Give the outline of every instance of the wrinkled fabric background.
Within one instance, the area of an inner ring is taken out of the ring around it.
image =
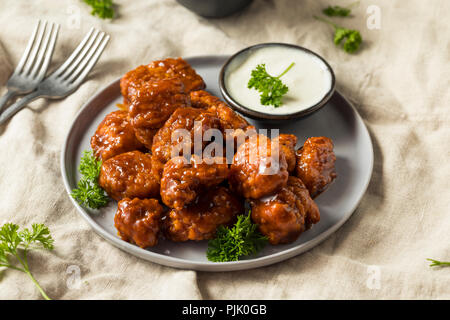
[[[269,299],[382,299],[450,298],[450,268],[430,269],[425,259],[429,257],[450,260],[450,89],[450,48],[449,1],[421,1],[363,0],[350,19],[334,19],[343,25],[359,29],[364,37],[363,50],[351,56],[334,46],[330,27],[311,18],[329,4],[346,4],[350,1],[284,0],[256,0],[242,12],[224,19],[203,19],[173,1],[116,0],[119,15],[112,23],[90,16],[88,7],[78,0],[0,0],[0,93],[5,92],[4,84],[20,58],[37,19],[46,19],[62,24],[52,66],[57,66],[68,56],[92,25],[112,35],[112,40],[89,78],[75,93],[63,100],[36,100],[0,129],[0,223],[11,221],[25,226],[37,221],[48,224],[57,243],[54,252],[36,252],[29,257],[32,270],[49,296],[55,299]],[[371,183],[360,205],[345,225],[323,243],[306,253],[281,263],[260,269],[223,273],[210,273],[173,269],[141,260],[114,247],[98,236],[77,213],[66,194],[61,177],[59,161],[62,144],[74,116],[86,100],[101,88],[130,69],[160,57],[231,53],[249,45],[268,41],[289,42],[307,47],[327,58],[336,73],[338,89],[354,103],[369,129],[374,144],[375,164]],[[0,299],[41,299],[40,294],[25,275],[13,270],[1,270],[0,275]],[[381,29],[368,30],[366,8],[374,4],[381,8]],[[81,281],[73,284],[74,275],[72,266],[79,266]]]

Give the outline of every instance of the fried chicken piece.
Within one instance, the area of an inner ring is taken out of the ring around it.
[[[302,181],[302,180],[294,176],[290,176],[288,180],[288,186],[298,198],[303,206],[305,210],[305,229],[309,229],[312,225],[318,223],[320,220],[320,213],[317,205],[310,195],[309,191]]]
[[[225,102],[221,101],[218,97],[214,96],[207,92],[203,90],[189,92],[190,95],[192,106],[198,108],[202,108],[214,113],[218,116],[221,122],[222,129],[244,129],[249,125],[247,121],[231,109]]]
[[[151,172],[151,155],[143,153],[139,151],[133,151],[118,155],[109,159],[102,164],[101,171],[99,177],[99,184],[112,198],[118,201],[124,198],[150,198],[159,197],[159,183],[153,176]]]
[[[154,246],[158,243],[158,238],[162,221],[163,208],[156,199],[151,199],[125,198],[118,203],[118,209],[114,218],[114,223],[119,235],[122,240],[129,242],[134,243],[140,247],[145,248]]]
[[[138,95],[134,97],[129,106],[129,116],[136,135],[137,139],[144,144],[146,148],[151,149],[154,136],[159,128],[163,126],[165,122],[172,114],[176,109],[190,106],[190,100],[189,95],[185,94],[182,82],[178,79],[162,79],[164,80],[150,81],[145,83],[140,87],[140,91]]]
[[[153,61],[148,65],[144,65],[140,66],[135,69],[130,71],[123,76],[120,82],[121,92],[124,98],[124,104],[127,105],[140,94],[141,87],[150,81],[177,78],[181,80],[187,93],[193,90],[197,90],[204,89],[206,86],[203,80],[187,62],[181,58],[175,59],[169,58],[164,60]]]
[[[164,221],[164,233],[167,238],[176,242],[192,240],[205,240],[214,238],[217,228],[221,225],[230,225],[234,223],[237,215],[244,212],[243,202],[235,196],[225,187],[215,187],[198,197],[196,202],[188,206],[181,209],[172,209]]]
[[[308,189],[313,199],[325,190],[333,181],[336,177],[335,166],[336,157],[333,150],[333,144],[332,140],[326,137],[312,137],[307,139],[302,148],[296,151],[296,168],[295,172],[297,177],[301,179]]]
[[[288,167],[288,172],[291,173],[295,170],[296,159],[295,152],[295,147],[297,143],[297,138],[295,135],[291,134],[280,134],[280,135],[273,139],[271,140],[274,142],[278,142],[280,146],[280,148],[283,152],[286,158],[286,160]]]
[[[102,121],[99,125],[95,133],[91,139],[91,146],[97,159],[104,161],[116,155],[130,151],[139,150],[144,148],[143,144],[136,139],[135,133],[133,128],[128,120],[128,111],[118,111],[110,112]]]
[[[153,173],[160,181],[164,165],[168,161],[173,157],[183,155],[187,157],[194,153],[202,152],[210,142],[206,141],[198,144],[201,150],[194,150],[194,142],[195,138],[203,140],[202,138],[208,129],[220,129],[220,120],[213,114],[200,109],[190,107],[177,109],[165,123],[163,127],[154,135],[152,150],[153,158]]]
[[[184,157],[177,157],[173,158],[164,165],[164,169],[161,181],[161,188],[160,192],[162,200],[168,207],[179,209],[192,202],[197,198],[198,194],[207,189],[216,186],[226,179],[228,175],[228,166],[225,158],[216,158],[202,159],[194,154],[189,161]]]
[[[234,157],[233,162],[230,168],[229,181],[232,190],[246,198],[256,199],[273,194],[277,192],[286,185],[288,178],[287,164],[284,153],[280,149],[278,144],[272,144],[270,139],[263,135],[259,134],[251,137],[244,143],[240,145]]]
[[[250,125],[246,120],[233,110],[224,102],[217,97],[203,90],[199,90],[190,92],[191,102],[193,107],[204,109],[217,115],[220,120],[222,133],[224,137],[223,141],[228,144],[225,147],[224,153],[231,162],[234,155],[238,147],[250,136],[256,134],[256,130],[255,127]]]
[[[297,239],[301,233],[312,225],[320,220],[320,214],[317,206],[310,196],[308,191],[300,179],[293,176],[289,176],[287,185],[274,195],[257,200],[252,200],[251,205],[252,209],[251,213],[253,222],[258,224],[260,232],[267,237],[272,245],[290,243]]]

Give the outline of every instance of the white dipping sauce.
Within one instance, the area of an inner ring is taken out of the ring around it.
[[[314,55],[302,50],[283,46],[269,46],[260,48],[251,49],[244,53],[235,57],[230,63],[225,74],[225,83],[228,93],[232,96],[235,101],[248,108],[259,112],[282,115],[295,113],[308,108],[320,102],[330,90],[332,85],[332,76],[326,64],[320,59]],[[251,77],[251,71],[255,69],[258,64],[265,64],[267,73],[275,77],[279,76],[293,62],[295,63],[293,67],[279,79],[290,89],[282,98],[282,105],[276,108],[269,105],[262,105],[260,102],[260,92],[255,89],[250,89],[246,86]]]

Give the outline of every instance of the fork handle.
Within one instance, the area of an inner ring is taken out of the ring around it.
[[[1,97],[0,98],[0,113],[4,108],[4,107],[8,101],[12,98],[17,95],[17,92],[15,91],[9,90]]]
[[[0,115],[0,125],[2,125],[3,124],[15,114],[22,109],[29,103],[34,100],[38,98],[43,95],[37,90],[25,96],[21,99],[17,101],[8,108],[2,113]]]

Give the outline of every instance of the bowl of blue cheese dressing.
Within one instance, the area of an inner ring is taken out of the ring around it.
[[[332,68],[321,56],[303,47],[284,43],[264,43],[245,48],[229,58],[223,66],[219,78],[220,90],[225,100],[237,111],[247,116],[255,119],[276,120],[292,119],[306,116],[326,105],[333,94],[335,89],[335,77]]]

